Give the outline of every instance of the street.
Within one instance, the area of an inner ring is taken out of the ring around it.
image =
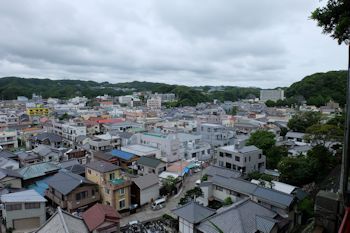
[[[179,201],[181,197],[183,197],[186,192],[187,191],[195,187],[195,184],[196,180],[200,179],[200,176],[201,172],[197,172],[199,173],[195,173],[191,176],[186,177],[181,190],[180,191],[177,195],[170,197],[166,203],[166,207],[156,211],[152,210],[150,206],[147,206],[146,209],[140,212],[133,214],[129,216],[126,216],[121,219],[121,226],[123,226],[127,225],[129,221],[137,220],[141,222],[161,217],[164,214],[168,214],[172,216],[171,210],[176,208]]]

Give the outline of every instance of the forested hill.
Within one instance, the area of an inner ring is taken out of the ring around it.
[[[199,102],[209,101],[216,99],[223,101],[228,100],[233,101],[251,96],[259,97],[259,93],[260,89],[252,87],[247,88],[243,87],[223,86],[216,88],[209,86],[191,87],[180,85],[171,85],[162,83],[142,82],[137,81],[113,84],[106,82],[101,83],[92,81],[70,80],[58,80],[11,77],[0,78],[0,99],[15,99],[19,96],[24,96],[31,97],[32,93],[40,94],[45,98],[51,97],[62,98],[70,98],[78,95],[85,96],[89,98],[105,94],[116,96],[130,94],[134,91],[149,91],[161,93],[175,93],[178,98],[178,101],[175,106],[195,105]],[[331,98],[344,106],[346,93],[346,71],[331,71],[326,73],[317,73],[306,77],[300,81],[293,84],[288,88],[285,88],[289,103],[295,102],[295,99],[305,98],[309,104],[322,105]]]
[[[287,88],[285,93],[287,97],[291,98],[292,97],[300,96],[304,97],[308,104],[320,106],[327,102],[331,99],[339,103],[344,106],[346,99],[347,71],[330,71],[325,73],[317,73],[307,76],[300,81],[294,83],[288,88]]]

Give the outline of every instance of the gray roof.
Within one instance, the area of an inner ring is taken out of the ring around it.
[[[296,132],[287,132],[286,136],[285,136],[286,138],[290,137],[295,138],[300,138],[300,139],[304,138],[305,134],[306,133]]]
[[[161,162],[162,164],[162,161],[158,159],[150,157],[142,156],[137,162],[138,164],[143,165],[149,167],[156,168]]]
[[[249,145],[251,146],[245,146],[237,150],[242,153],[246,153],[254,151],[260,150],[260,149],[253,145]]]
[[[192,201],[176,209],[172,210],[173,213],[191,223],[195,224],[200,222],[210,216],[211,216],[217,212],[214,210],[199,204],[196,202]]]
[[[22,176],[16,171],[8,169],[4,169],[0,168],[0,179],[1,179],[5,177],[11,177],[22,178]]]
[[[41,141],[48,140],[51,142],[62,142],[62,138],[61,136],[54,133],[50,133],[44,132],[46,133],[41,133],[35,136],[34,136],[30,139],[35,140]]]
[[[237,178],[228,178],[216,175],[211,180],[214,185],[220,186],[230,190],[236,191],[236,192],[248,195],[252,195],[258,198],[258,200],[262,201],[281,208],[288,208],[292,204],[294,200],[294,196],[273,189],[265,188],[244,180]]]
[[[146,175],[137,177],[137,178],[132,179],[133,182],[142,190],[143,190],[152,186],[157,185],[159,186],[159,179],[157,175],[153,174],[148,174]]]
[[[256,229],[262,232],[268,232],[272,231],[273,228],[279,221],[270,217],[265,216],[261,216],[257,215],[256,218]]]
[[[1,202],[5,203],[8,202],[46,202],[47,200],[34,190],[30,189],[30,190],[19,191],[19,192],[5,194],[1,195]]]
[[[214,177],[212,176],[218,175],[229,178],[232,177],[237,178],[241,176],[241,173],[237,171],[235,171],[225,168],[217,166],[211,165],[205,169],[205,173],[206,175]]]
[[[56,213],[49,218],[39,229],[34,232],[39,233],[53,233],[51,232],[60,233],[88,233],[89,231],[82,218],[73,215],[65,211],[64,211],[59,207],[58,206]]]
[[[42,163],[38,163],[30,165],[26,165],[28,166],[15,170],[21,175],[22,175],[24,181],[25,180],[35,178],[47,175],[51,173],[51,174],[56,173],[59,169],[59,167],[52,163],[46,162]]]
[[[51,148],[49,147],[51,146],[43,145],[39,145],[39,146],[33,149],[32,151],[35,153],[40,155],[41,156],[46,156],[52,152]]]
[[[258,186],[256,190],[254,191],[253,195],[257,197],[258,197],[258,199],[278,206],[282,208],[284,208],[288,207],[292,204],[294,200],[294,196],[275,190],[271,189],[265,188]]]
[[[0,157],[9,158],[16,158],[17,156],[17,155],[8,151],[4,150],[0,150]]]
[[[216,175],[212,179],[212,183],[219,186],[242,193],[247,194],[252,194],[255,190],[257,187],[258,186],[252,183],[241,179],[229,178],[224,177]]]
[[[118,169],[120,168],[116,165],[105,161],[97,160],[99,161],[94,161],[87,164],[85,166],[99,172],[103,172],[102,173],[113,171]]]
[[[83,177],[79,175],[74,174],[70,172],[60,171],[60,172],[51,177],[47,179],[46,183],[51,187],[58,191],[64,195],[66,195],[73,191],[76,188],[83,184],[94,184]]]
[[[220,228],[223,232],[236,233],[254,233],[258,230],[256,220],[257,215],[261,216],[265,216],[272,219],[278,214],[248,199],[245,199],[230,206],[221,211],[219,209],[217,214],[211,217],[200,223],[200,225],[196,228],[199,230],[206,233],[216,233],[217,231],[213,225],[214,224]],[[273,223],[269,225],[269,226],[275,223],[273,219]],[[258,226],[261,226],[260,222]]]

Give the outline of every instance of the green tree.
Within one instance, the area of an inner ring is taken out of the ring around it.
[[[265,103],[267,107],[275,107],[276,106],[276,102],[272,100],[267,100]]]
[[[166,191],[168,194],[172,192],[172,191],[176,189],[177,178],[171,177],[173,176],[169,176],[163,180],[163,186],[164,186]]]
[[[317,112],[298,112],[290,119],[288,123],[288,127],[293,131],[298,132],[305,132],[307,128],[313,125],[318,124],[320,123],[321,117],[321,113]]]
[[[233,204],[232,198],[229,196],[225,198],[223,202],[223,205],[226,206]]]
[[[264,154],[274,145],[275,145],[275,135],[271,132],[264,130],[257,130],[256,132],[252,133],[250,137],[246,143],[248,145],[254,145],[260,149],[262,149]]]
[[[347,0],[328,0],[327,5],[323,7],[318,8],[312,12],[311,17],[312,19],[317,21],[318,25],[323,28],[323,33],[327,34],[331,34],[331,36],[338,41],[338,45],[349,40],[350,38],[350,2]]]
[[[278,165],[278,169],[280,173],[280,180],[289,184],[299,186],[312,182],[314,178],[312,175],[311,169],[308,163],[308,161],[305,157],[301,156],[301,157],[284,157]]]
[[[306,139],[307,139],[314,143],[319,144],[325,145],[327,141],[328,142],[332,142],[336,141],[341,142],[344,134],[343,129],[337,126],[329,124],[316,124],[311,126],[306,129]]]
[[[266,167],[269,169],[276,169],[278,165],[282,158],[288,156],[288,151],[285,147],[277,146],[273,145],[271,148],[267,150],[266,157]]]
[[[230,112],[231,115],[236,115],[238,110],[237,106],[233,106]]]

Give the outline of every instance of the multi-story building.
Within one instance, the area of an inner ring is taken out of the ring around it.
[[[161,98],[157,97],[159,98],[156,97],[155,98],[151,98],[147,100],[147,107],[153,109],[160,109],[161,107],[161,102],[162,104]]]
[[[3,149],[11,149],[18,148],[17,131],[11,131],[8,130],[4,131],[0,131],[0,150]]]
[[[225,146],[233,144],[234,140],[234,132],[229,130],[224,126],[216,124],[213,124],[205,123],[200,125],[199,130],[199,131],[202,136],[202,141],[205,142],[209,143],[212,147],[216,148],[218,147]]]
[[[48,131],[52,132],[61,136],[65,139],[72,143],[72,142],[76,142],[77,137],[80,136],[86,136],[86,126],[82,123],[76,122],[60,122],[52,121],[52,125],[48,127]]]
[[[167,134],[153,133],[140,133],[132,136],[131,141],[135,144],[147,145],[148,146],[160,149],[161,151],[161,155],[160,159],[165,160],[163,161],[171,162],[176,161],[183,158],[184,156],[183,150],[181,150],[181,142],[177,136],[177,134],[171,134],[165,135]]]
[[[262,101],[264,102],[268,100],[276,101],[279,100],[284,100],[284,90],[280,89],[270,90],[266,89],[264,90],[260,90],[260,101]]]
[[[232,145],[218,148],[217,153],[217,165],[223,167],[241,172],[241,173],[246,174],[253,172],[253,171],[264,172],[266,164],[266,157],[262,154],[262,150],[254,146],[246,146],[240,147],[242,146],[235,144],[237,145]]]
[[[27,114],[30,116],[48,116],[50,111],[48,108],[42,107],[28,107],[27,110]]]
[[[177,135],[182,145],[181,151],[182,150],[184,154],[184,157],[187,159],[195,158],[201,160],[206,160],[210,158],[211,152],[211,147],[209,143],[203,142],[202,141],[202,136],[200,135],[196,135],[184,133],[178,133]]]
[[[99,185],[101,195],[102,203],[113,207],[118,210],[128,209],[130,207],[131,201],[130,193],[131,181],[125,179],[121,176],[120,167],[105,161],[94,161],[86,165],[86,171],[85,175],[88,180]]]
[[[7,229],[11,228],[18,232],[31,232],[37,229],[41,225],[45,223],[46,219],[46,213],[45,204],[47,200],[34,190],[27,190],[14,193],[5,194],[1,195],[1,203],[5,206],[2,210],[2,216],[5,221],[5,225]]]

